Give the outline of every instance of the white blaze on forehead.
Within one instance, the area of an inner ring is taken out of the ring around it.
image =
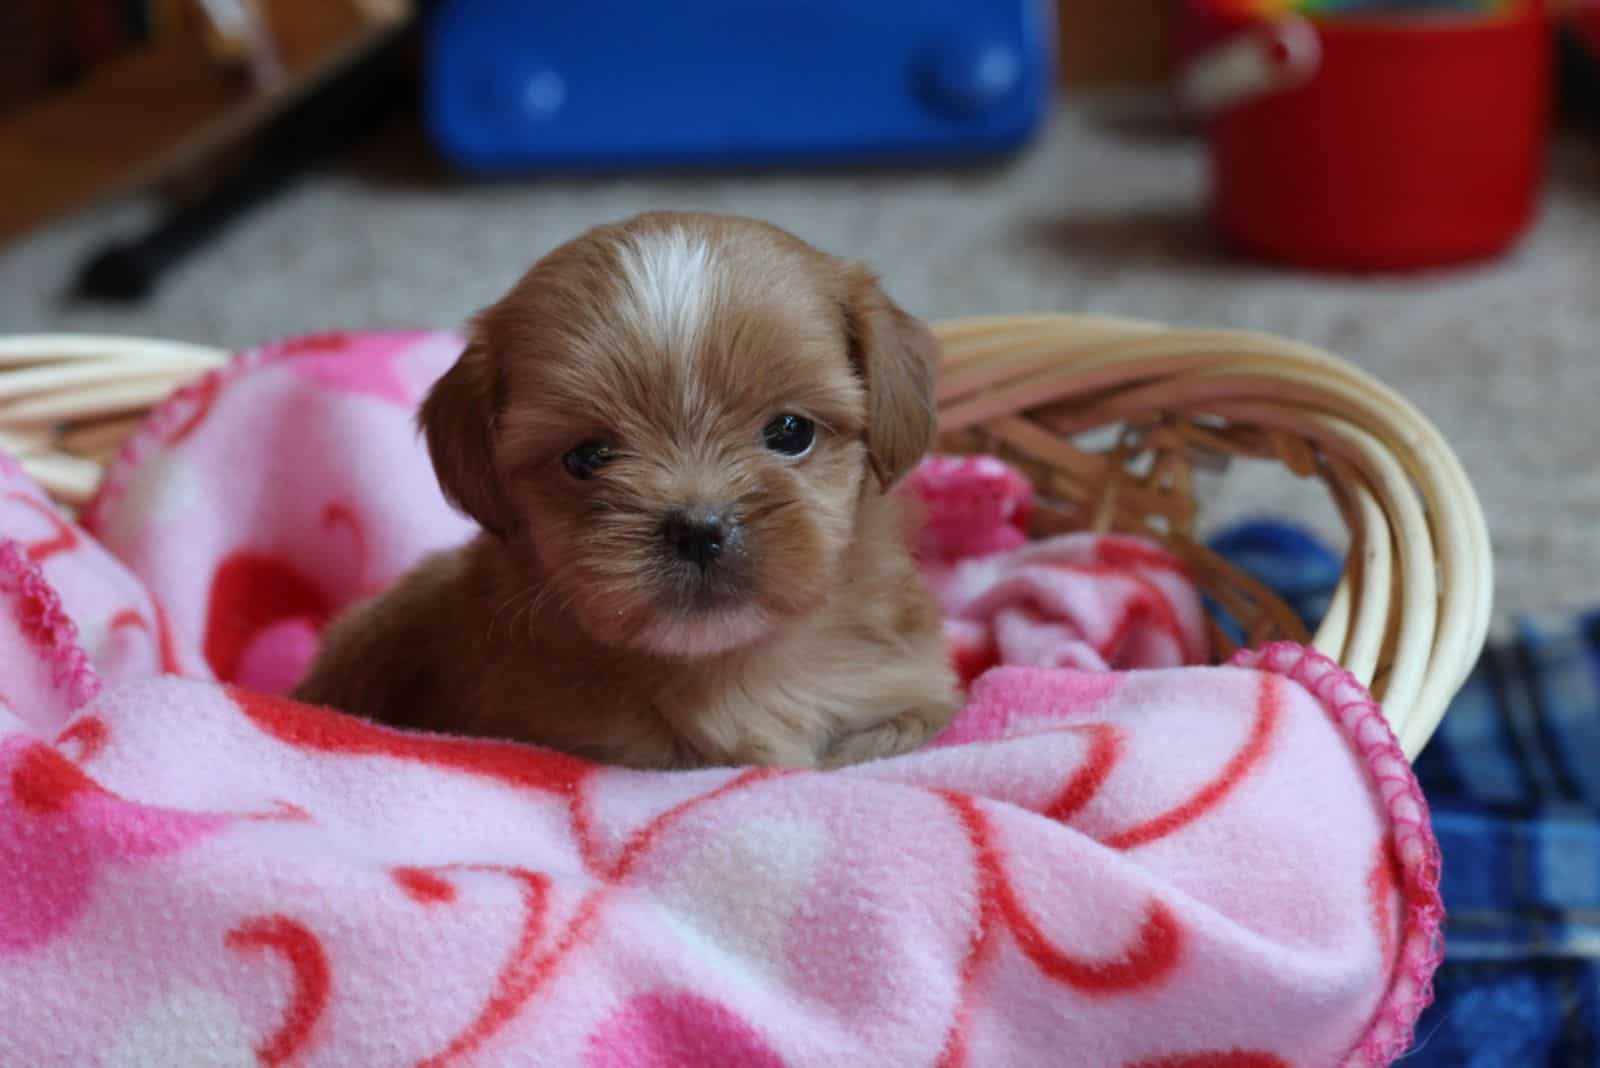
[[[666,353],[680,357],[690,357],[699,345],[712,310],[716,276],[712,247],[703,237],[678,227],[639,235],[621,249],[621,266],[625,289],[625,312],[634,316],[640,330]]]
[[[623,280],[622,313],[632,317],[634,327],[668,360],[678,365],[684,415],[695,419],[703,414],[707,395],[699,372],[697,355],[714,308],[718,282],[717,265],[711,244],[702,236],[677,227],[639,235],[620,250]]]

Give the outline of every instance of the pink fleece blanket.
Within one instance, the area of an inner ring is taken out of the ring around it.
[[[948,613],[955,655],[973,684],[967,709],[930,749],[832,774],[730,769],[668,774],[621,771],[514,744],[398,732],[275,697],[295,680],[329,615],[468,529],[441,501],[408,419],[416,399],[458,351],[454,337],[428,334],[309,338],[250,354],[172,398],[122,454],[80,528],[64,520],[12,466],[0,464],[0,1065],[572,1065],[587,1068],[1032,1065],[1273,1068],[1387,1064],[1406,1048],[1438,957],[1437,854],[1417,785],[1376,707],[1338,667],[1296,646],[1276,646],[1205,668],[1199,600],[1171,558],[1137,541],[1081,537],[1024,545],[1026,486],[994,461],[931,461],[911,481],[931,512],[918,551]]]

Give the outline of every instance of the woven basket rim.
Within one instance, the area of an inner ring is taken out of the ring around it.
[[[1193,514],[1203,504],[1185,496],[1191,466],[1213,454],[1262,456],[1326,483],[1352,536],[1343,582],[1311,644],[1372,688],[1408,756],[1420,752],[1486,641],[1491,612],[1492,569],[1487,528],[1477,496],[1448,442],[1415,406],[1375,377],[1314,346],[1263,333],[1177,327],[1151,320],[1058,313],[969,317],[931,323],[946,353],[938,388],[942,447],[969,450],[975,442],[1025,466],[1039,492],[1085,523],[1160,536],[1239,604],[1256,608],[1264,635],[1285,636],[1284,605],[1205,553],[1192,531]],[[19,457],[25,471],[68,507],[82,504],[98,482],[105,462],[172,388],[229,362],[230,352],[201,344],[103,334],[0,335],[0,449]],[[1116,449],[1098,454],[1075,446],[1075,435],[1116,424],[1125,427]],[[1152,471],[1129,473],[1141,456]]]

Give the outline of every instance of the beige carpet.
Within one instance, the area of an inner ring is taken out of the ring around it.
[[[1501,612],[1543,611],[1600,603],[1600,183],[1600,142],[1574,139],[1556,146],[1548,203],[1534,231],[1512,258],[1488,267],[1388,281],[1306,276],[1232,262],[1217,256],[1198,220],[1204,196],[1204,162],[1191,140],[1132,130],[1069,108],[1057,117],[1042,143],[1005,168],[960,172],[554,181],[476,186],[450,182],[418,163],[416,147],[401,135],[342,170],[309,178],[255,213],[183,266],[150,304],[128,312],[70,306],[61,293],[79,259],[116,226],[140,217],[136,207],[111,208],[40,232],[0,252],[0,331],[90,330],[163,336],[239,346],[288,332],[339,327],[452,325],[499,293],[533,258],[589,225],[649,207],[696,207],[764,216],[828,249],[875,263],[903,303],[928,316],[1068,309],[1277,331],[1329,348],[1384,378],[1416,401],[1455,442],[1479,488],[1493,528]],[[1232,473],[1217,491],[1213,517],[1290,509],[1327,528],[1331,514],[1313,492],[1249,467]]]

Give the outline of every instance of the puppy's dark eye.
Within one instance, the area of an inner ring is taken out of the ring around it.
[[[611,446],[604,441],[586,441],[576,446],[565,454],[562,459],[563,466],[572,477],[579,480],[587,480],[593,478],[598,471],[613,458]]]
[[[815,440],[815,427],[811,420],[792,414],[786,413],[776,417],[767,424],[763,431],[764,442],[769,449],[789,457],[799,457],[809,452]]]

